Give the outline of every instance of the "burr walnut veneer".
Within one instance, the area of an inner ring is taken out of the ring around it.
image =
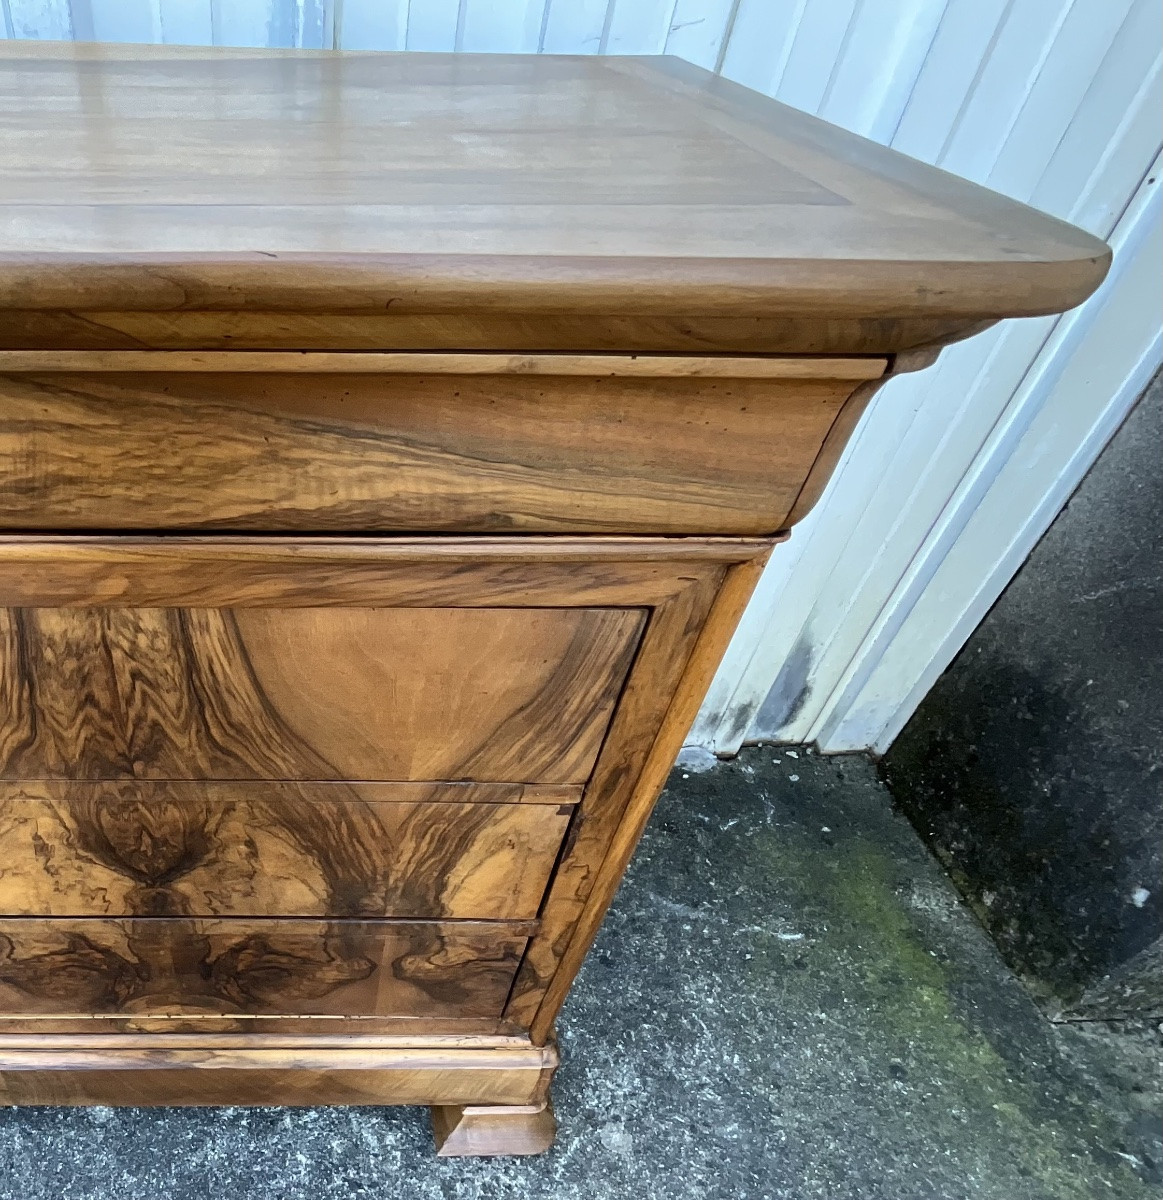
[[[1001,317],[1053,312],[1083,300],[1106,271],[1107,248],[1076,230],[671,60],[355,55],[4,43],[0,57],[0,1104],[430,1103],[442,1154],[535,1153],[552,1141],[553,1023],[768,553],[818,497],[865,405],[882,382]]]

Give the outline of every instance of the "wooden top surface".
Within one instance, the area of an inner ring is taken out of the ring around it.
[[[1078,303],[1098,285],[1109,263],[1106,245],[1076,229],[673,59],[293,52],[18,42],[0,42],[0,308],[246,308],[371,311],[412,304],[446,312],[484,304],[500,310],[679,314],[999,317],[1055,311]]]

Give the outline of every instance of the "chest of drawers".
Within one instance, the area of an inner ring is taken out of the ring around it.
[[[0,1103],[429,1104],[443,1154],[534,1153],[552,1141],[553,1024],[767,556],[818,497],[864,407],[883,381],[1002,316],[1048,312],[1081,301],[1103,277],[1107,249],[1086,235],[671,61],[287,54],[7,44],[0,57],[0,643]]]

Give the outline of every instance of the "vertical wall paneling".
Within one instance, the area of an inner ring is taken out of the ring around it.
[[[665,53],[676,55],[707,69],[715,69],[718,65],[732,26],[740,0],[678,0],[671,17],[665,44]]]
[[[46,40],[68,40],[73,38],[72,20],[68,0],[8,0],[6,16],[12,27],[13,37]]]
[[[161,18],[158,0],[72,0],[74,35],[78,40],[92,40],[109,42],[150,43],[161,41]]]
[[[166,43],[182,45],[210,45],[214,42],[211,4],[209,0],[159,0],[159,8],[161,40]]]
[[[949,535],[931,575],[896,607],[907,608],[907,638],[888,636],[869,669],[845,698],[822,738],[824,749],[863,744],[883,751],[1005,587],[1124,418],[1163,358],[1163,218],[1159,192],[1160,166],[1158,161],[1145,179],[1136,202],[1113,237],[1119,250],[1114,269],[1103,289],[1049,348],[1024,386],[1033,417],[1015,433],[996,474],[967,478],[965,503],[958,508],[965,521]],[[950,623],[950,605],[959,619]]]
[[[784,66],[773,93],[779,100],[814,114],[820,105],[836,62],[847,41],[860,0],[809,0],[803,11]]]
[[[612,16],[612,0],[550,0],[541,37],[541,48],[545,53],[594,54],[600,51],[607,28],[606,21],[608,16]]]
[[[409,8],[408,0],[336,0],[334,20],[334,33],[336,45],[342,49],[359,50],[400,50],[405,49]]]
[[[1006,324],[946,351],[936,368],[890,382],[873,403],[819,505],[770,563],[691,736],[692,741],[729,754],[746,739],[813,740],[835,750],[886,745],[1007,580],[1114,427],[1143,373],[1159,360],[1157,287],[1152,291],[1149,253],[1159,232],[1158,198],[1145,181],[1161,145],[1158,114],[1163,102],[1163,13],[1157,0],[0,0],[0,33],[7,37],[448,51],[676,54],[789,103],[1118,240],[1110,283],[1078,313]]]
[[[409,6],[405,46],[408,50],[449,52],[455,50],[462,0],[414,0]]]
[[[214,43],[218,45],[259,47],[278,45],[279,30],[276,23],[272,21],[273,9],[276,5],[283,11],[289,11],[290,5],[274,0],[248,0],[244,3],[239,3],[235,0],[211,0]]]
[[[606,29],[606,52],[612,54],[654,54],[663,52],[676,6],[677,0],[613,0]]]
[[[892,138],[934,39],[945,8],[945,0],[863,0],[855,8],[817,110],[819,116],[883,143]]]
[[[882,471],[862,482],[853,480],[864,498],[860,515],[850,523],[845,553],[829,575],[826,588],[813,609],[813,624],[828,633],[816,643],[813,677],[840,680],[857,654],[867,629],[909,567],[918,546],[922,545],[936,515],[943,511],[959,481],[970,468],[1055,322],[1050,318],[1012,323],[950,351],[942,370],[908,379],[905,387],[886,393],[881,410],[890,402],[903,410],[878,426],[874,421],[865,431],[861,463],[875,459]],[[799,715],[800,728],[814,730],[831,698],[818,690]],[[1030,154],[1034,172],[1061,135],[1061,127],[1053,122],[1039,126],[1044,139]],[[1052,47],[1026,44],[1023,48],[1029,62],[1045,63]],[[1023,113],[1014,118],[1005,110],[1009,137],[1021,133]],[[909,389],[919,394],[913,414],[900,403]],[[881,552],[872,557],[860,553],[857,547],[883,541]],[[1005,189],[1024,199],[1031,191],[1028,178],[1023,188]],[[1101,40],[1096,38],[1090,51],[1097,60],[1101,55]],[[1061,28],[1052,35],[1052,44],[1059,44]],[[911,481],[902,496],[899,480]],[[996,148],[999,156],[1008,143],[999,141]],[[993,184],[992,167],[982,173]],[[1057,112],[1057,118],[1064,126],[1066,115]]]
[[[510,0],[505,4],[498,4],[493,0],[467,0],[463,8],[459,49],[468,52],[513,52],[532,53],[538,50],[547,0]]]
[[[775,557],[758,599],[769,617],[754,616],[751,637],[731,652],[694,739],[728,753],[746,737],[820,741],[828,749],[858,748],[879,714],[881,730],[900,726],[914,702],[902,688],[892,709],[887,686],[862,698],[861,721],[847,719],[861,686],[889,645],[900,661],[911,661],[916,679],[944,668],[929,655],[956,652],[954,641],[923,639],[911,628],[912,594],[936,574],[951,543],[948,535],[970,516],[976,495],[960,490],[965,478],[1000,478],[1011,442],[1000,431],[1021,429],[1040,409],[1037,395],[1023,404],[1014,397],[1042,352],[1057,363],[1062,347],[1045,344],[1054,320],[1012,322],[945,353],[937,369],[894,382],[880,395],[858,434],[856,457],[849,455],[820,506],[800,533],[795,563]],[[962,97],[946,87],[938,125],[931,120],[936,96],[929,84],[941,66],[927,61],[899,126],[896,144],[996,186],[1107,235],[1157,148],[1158,7],[1136,3],[1040,4],[1041,24],[1032,6],[1012,3],[998,13],[994,30],[979,30],[983,55],[1000,54],[1025,83],[999,106],[997,72],[984,61],[973,71],[949,72],[965,86]],[[957,50],[948,33],[962,15],[950,4],[933,39],[930,55]],[[941,610],[951,629],[962,620],[957,593],[945,588]],[[991,565],[980,561],[962,583],[968,597]],[[893,479],[914,478],[916,484],[902,497]],[[1027,517],[1017,508],[1007,511],[1011,526]],[[1108,398],[1098,391],[1089,400],[1099,406]]]

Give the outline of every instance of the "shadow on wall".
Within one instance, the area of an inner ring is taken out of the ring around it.
[[[954,877],[1005,955],[1052,1014],[1070,1018],[1140,1016],[1163,1014],[1161,867],[1163,752],[1163,481],[1157,464],[1163,438],[1163,387],[1158,376],[1020,571],[883,759],[883,774],[899,804]]]

